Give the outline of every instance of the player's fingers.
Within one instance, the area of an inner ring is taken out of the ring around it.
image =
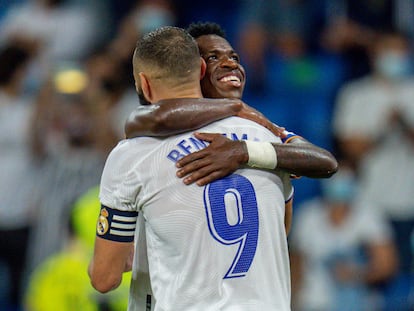
[[[203,159],[198,159],[200,160],[196,160],[189,163],[180,168],[176,173],[176,175],[180,178],[181,178],[198,170],[201,170],[211,164],[211,162],[207,160]]]
[[[220,178],[229,175],[221,171],[215,171],[206,176],[197,180],[196,183],[198,186],[202,186],[206,185],[211,182]]]
[[[190,174],[183,179],[183,182],[187,185],[197,181],[204,178],[210,174],[214,172],[214,168],[211,166],[206,166],[204,167],[199,169]]]
[[[201,150],[187,155],[176,162],[176,167],[181,168],[193,162],[203,158],[206,156],[206,152],[205,150]]]
[[[210,142],[218,136],[222,135],[221,134],[215,133],[195,132],[194,135],[197,138],[205,141]]]

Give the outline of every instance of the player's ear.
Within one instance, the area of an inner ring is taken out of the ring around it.
[[[140,82],[142,91],[145,98],[148,102],[152,102],[152,93],[150,83],[148,79],[143,72],[140,72],[139,75]]]
[[[135,70],[134,69],[133,73],[135,84],[135,88],[138,94],[140,93],[141,89],[141,84],[139,74],[136,74]]]
[[[206,68],[207,66],[205,61],[201,56],[200,58],[201,62],[201,66],[200,79],[201,81],[204,77],[206,72]]]

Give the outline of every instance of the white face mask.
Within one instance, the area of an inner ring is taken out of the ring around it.
[[[375,67],[377,72],[383,76],[390,79],[398,79],[406,77],[412,73],[412,65],[411,60],[407,54],[405,54],[389,50],[378,55],[375,61]]]
[[[344,169],[336,174],[328,180],[322,180],[322,193],[326,199],[332,202],[351,202],[356,193],[356,181],[355,177],[353,173],[347,169]]]

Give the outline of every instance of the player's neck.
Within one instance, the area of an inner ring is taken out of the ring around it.
[[[196,86],[192,87],[168,89],[164,91],[157,92],[157,98],[155,98],[155,102],[157,102],[164,99],[179,98],[202,98],[203,96],[201,90],[199,86]]]

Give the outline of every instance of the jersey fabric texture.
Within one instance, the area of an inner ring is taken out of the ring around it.
[[[213,182],[204,187],[193,185],[186,186],[176,175],[175,162],[182,157],[205,147],[208,143],[195,139],[191,132],[167,138],[155,138],[143,137],[121,141],[108,157],[102,177],[100,195],[102,205],[122,211],[139,212],[137,228],[135,234],[135,254],[130,296],[129,311],[144,310],[136,299],[144,285],[139,282],[143,273],[142,264],[147,256],[152,289],[156,303],[153,309],[157,311],[172,310],[239,311],[274,310],[281,311],[290,310],[290,274],[287,241],[284,224],[285,204],[291,197],[293,192],[289,174],[252,169],[240,169],[231,175]],[[282,142],[268,130],[253,122],[235,117],[231,117],[211,124],[198,131],[202,132],[221,133],[231,139]],[[146,241],[147,247],[141,248]]]

